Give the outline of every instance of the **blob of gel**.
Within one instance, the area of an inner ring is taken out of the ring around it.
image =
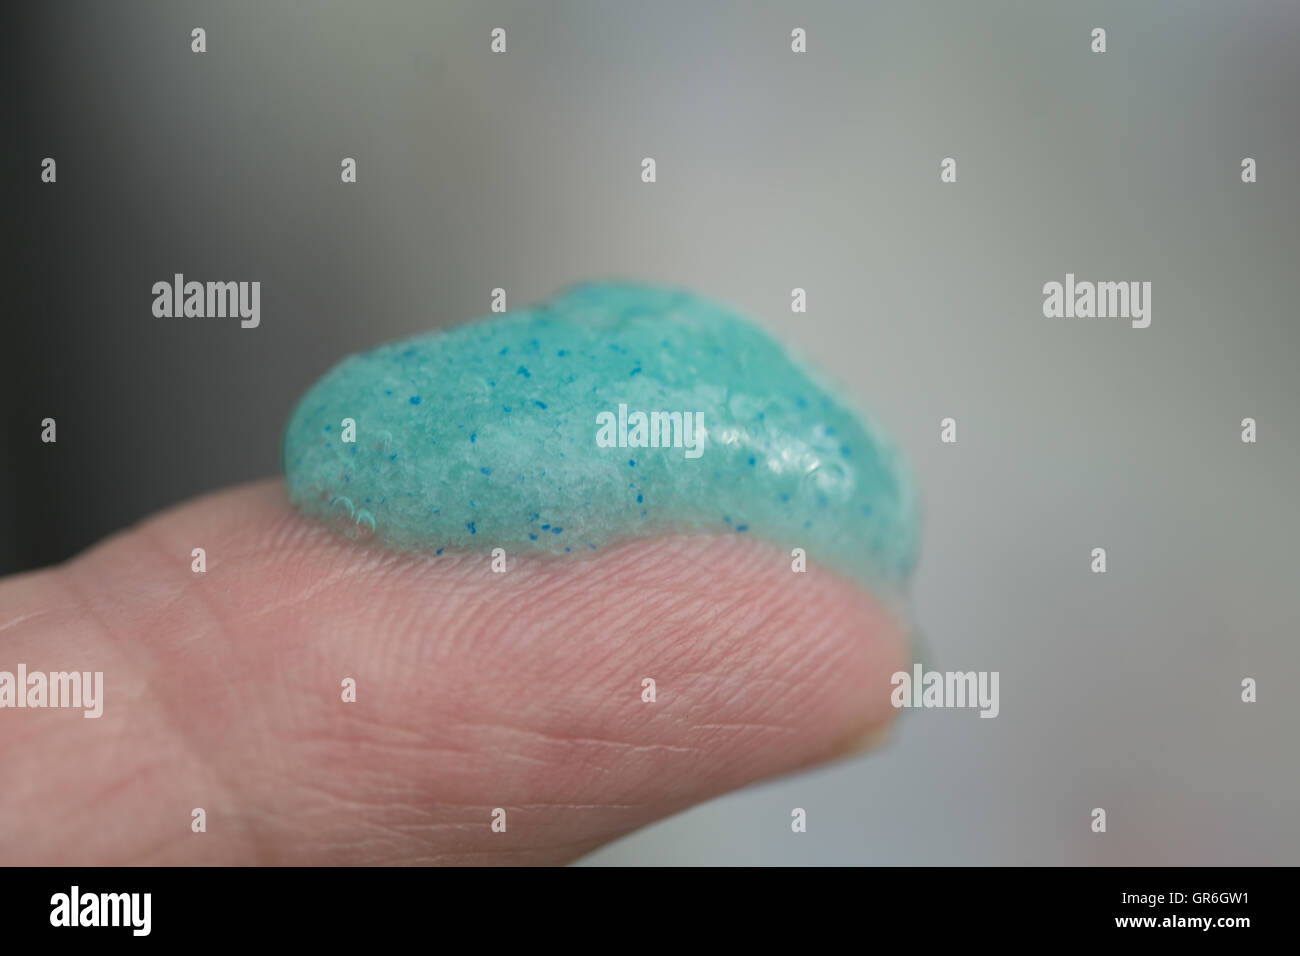
[[[755,326],[724,307],[683,291],[630,283],[604,282],[574,286],[544,304],[377,347],[343,360],[305,393],[289,418],[282,447],[288,494],[293,505],[349,534],[401,550],[522,554],[591,555],[629,538],[675,532],[752,535],[779,546],[798,563],[798,553],[877,589],[904,585],[916,559],[918,520],[913,484],[894,447],[877,428]]]

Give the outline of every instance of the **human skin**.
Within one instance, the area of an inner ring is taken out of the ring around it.
[[[486,552],[438,558],[386,551],[342,539],[290,508],[279,479],[218,492],[158,514],[61,565],[0,580],[0,669],[104,671],[103,716],[93,720],[72,709],[0,709],[0,863],[13,865],[188,864],[554,864],[572,861],[609,840],[727,791],[844,756],[881,737],[892,718],[889,675],[908,666],[901,627],[871,595],[810,561],[807,573],[792,573],[788,554],[748,536],[670,535],[632,541],[584,561],[521,557],[505,574],[492,573]],[[356,702],[342,702],[341,681],[356,679]],[[206,572],[190,570],[195,547],[206,549]],[[191,832],[191,812],[206,811],[206,833]],[[657,700],[642,701],[642,679],[656,680]],[[506,810],[506,832],[491,828],[495,808]]]

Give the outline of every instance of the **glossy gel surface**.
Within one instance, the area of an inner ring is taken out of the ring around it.
[[[874,426],[848,408],[755,326],[718,305],[679,291],[622,282],[575,286],[543,305],[385,345],[342,361],[302,396],[287,425],[283,453],[289,498],[298,508],[357,536],[396,548],[438,554],[461,550],[590,555],[628,538],[674,532],[752,535],[873,586],[901,586],[914,564],[919,524],[912,484],[892,446]],[[647,429],[637,429],[637,413],[681,413],[657,419],[652,448]],[[703,423],[700,434],[682,434],[692,419]]]

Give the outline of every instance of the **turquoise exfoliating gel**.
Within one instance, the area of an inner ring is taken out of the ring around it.
[[[283,453],[289,498],[300,510],[395,548],[439,554],[459,550],[529,554],[592,554],[628,538],[675,532],[753,535],[873,586],[903,584],[914,562],[919,526],[913,488],[892,446],[758,329],[725,309],[687,293],[623,282],[575,286],[543,305],[385,345],[341,361],[303,396],[287,424]]]

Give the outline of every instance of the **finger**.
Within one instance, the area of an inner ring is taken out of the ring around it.
[[[103,671],[103,716],[93,720],[65,710],[0,710],[0,761],[9,772],[0,807],[0,858],[16,863],[517,863],[566,861],[647,823],[750,782],[825,760],[891,720],[889,676],[902,666],[905,649],[899,626],[874,599],[822,568],[794,574],[785,552],[746,537],[671,536],[632,542],[587,559],[509,559],[506,573],[493,572],[489,552],[433,557],[390,553],[343,540],[292,511],[277,480],[208,496],[147,521],[60,567],[0,582],[0,654],[32,671]],[[202,808],[207,832],[193,832],[193,810]],[[204,548],[206,570],[192,570],[195,548]],[[355,702],[342,700],[346,679],[355,681]]]

